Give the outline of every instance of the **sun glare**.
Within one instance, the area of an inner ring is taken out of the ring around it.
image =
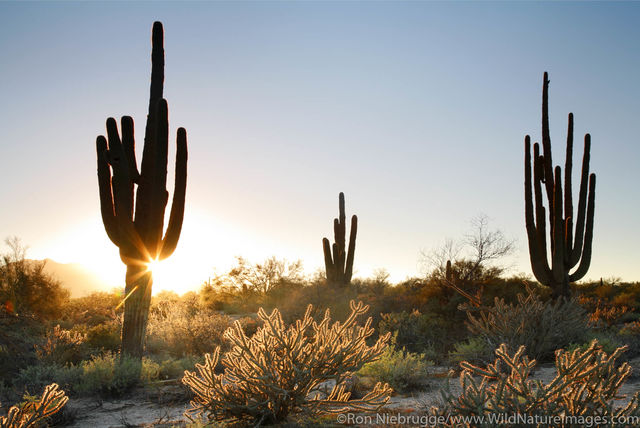
[[[159,273],[161,269],[161,265],[159,260],[155,259],[157,260],[151,260],[151,261],[147,263],[147,270],[152,272],[153,273]]]

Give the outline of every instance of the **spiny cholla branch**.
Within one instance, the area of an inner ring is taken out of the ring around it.
[[[65,395],[64,391],[60,390],[58,385],[54,383],[47,386],[38,402],[29,403],[20,407],[15,405],[11,407],[6,417],[0,417],[0,428],[33,428],[41,426],[45,420],[60,410],[67,402],[69,398]]]

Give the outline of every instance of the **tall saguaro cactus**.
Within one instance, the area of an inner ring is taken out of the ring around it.
[[[177,246],[182,226],[184,212],[187,172],[187,136],[184,127],[177,130],[177,148],[174,195],[167,229],[163,237],[165,209],[168,201],[168,193],[166,189],[168,153],[168,102],[163,98],[164,64],[163,29],[161,22],[155,22],[152,31],[152,67],[149,106],[144,141],[143,156],[139,173],[135,155],[133,118],[126,116],[122,117],[120,135],[114,118],[108,118],[106,122],[107,138],[101,135],[96,139],[98,177],[102,219],[109,239],[120,249],[120,257],[127,267],[122,338],[122,352],[139,359],[142,355],[152,289],[152,273],[149,269],[149,262],[158,259],[164,259],[171,255]]]
[[[525,219],[531,264],[534,275],[539,282],[551,288],[556,298],[570,295],[569,284],[583,278],[588,270],[591,261],[593,230],[596,177],[593,173],[589,176],[590,144],[590,134],[585,135],[578,205],[575,221],[573,215],[572,180],[573,135],[573,114],[569,113],[564,178],[564,192],[562,186],[562,173],[560,165],[553,168],[549,127],[548,106],[548,75],[545,71],[543,83],[542,122],[542,138],[543,154],[540,154],[539,144],[535,143],[533,149],[533,175],[529,134],[525,138]],[[548,259],[546,239],[546,212],[543,203],[542,190],[544,184],[549,210],[549,219],[550,265]]]
[[[323,245],[326,273],[328,283],[341,286],[345,286],[349,284],[352,276],[357,228],[357,216],[353,215],[351,219],[351,225],[348,252],[346,250],[346,225],[344,193],[340,192],[339,197],[339,218],[334,219],[334,242],[332,246],[327,238],[323,238]]]

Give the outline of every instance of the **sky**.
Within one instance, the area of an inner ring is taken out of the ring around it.
[[[507,262],[515,273],[531,274],[524,223],[523,164],[525,134],[540,140],[542,74],[549,71],[551,134],[555,163],[564,162],[567,113],[575,114],[574,187],[577,191],[583,134],[592,134],[591,169],[598,175],[592,263],[586,278],[619,277],[628,281],[640,281],[639,248],[640,162],[640,49],[640,2],[337,2],[177,2],[0,2],[0,175],[0,237],[17,236],[29,247],[28,257],[81,263],[118,286],[125,278],[116,247],[107,238],[100,218],[96,169],[95,137],[105,133],[106,117],[133,116],[140,160],[150,72],[150,32],[153,21],[162,20],[165,30],[165,95],[169,103],[171,133],[169,175],[173,176],[176,128],[186,127],[189,141],[187,201],[182,237],[175,254],[167,261],[164,287],[184,291],[229,268],[237,255],[258,262],[270,256],[303,261],[308,273],[323,266],[321,238],[332,237],[339,192],[345,192],[347,217],[357,213],[359,222],[355,264],[356,276],[367,276],[384,267],[395,281],[422,274],[421,253],[441,246],[446,239],[463,237],[475,215],[486,214],[491,225],[516,242],[517,253]]]

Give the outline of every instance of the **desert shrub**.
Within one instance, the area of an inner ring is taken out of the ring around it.
[[[375,360],[381,356],[389,339],[388,334],[379,338],[373,346],[368,346],[365,341],[374,333],[369,318],[363,326],[357,325],[357,318],[368,310],[367,306],[351,301],[351,315],[343,322],[332,323],[328,310],[321,322],[315,322],[311,316],[312,306],[308,306],[303,318],[286,327],[279,311],[275,308],[269,316],[261,308],[257,314],[264,325],[249,339],[238,322],[224,334],[233,347],[222,357],[223,373],[217,375],[215,369],[220,357],[220,347],[206,357],[205,363],[196,365],[196,372],[186,372],[182,382],[196,395],[185,415],[191,419],[206,415],[209,421],[223,421],[228,419],[260,425],[284,421],[292,413],[312,414],[323,411],[337,411],[350,408],[367,409],[377,409],[386,402],[391,391],[388,385],[379,383],[363,399],[349,401],[350,393],[345,392],[345,379],[365,364]],[[334,386],[329,392],[329,383]]]
[[[519,294],[517,304],[507,304],[502,298],[495,298],[493,307],[472,308],[466,305],[468,320],[468,327],[471,333],[483,338],[487,343],[489,347],[494,349],[503,343],[513,349],[523,345],[527,348],[530,355],[537,359],[549,357],[553,355],[554,350],[575,342],[582,342],[589,330],[588,319],[584,310],[574,299],[569,300],[559,299],[555,301],[544,302],[534,293],[532,289],[528,289],[527,295]],[[474,310],[478,315],[473,315]]]
[[[56,364],[39,363],[34,365],[29,366],[21,370],[16,377],[17,384],[23,389],[27,391],[35,391],[40,390],[50,383],[55,383],[59,385],[66,391],[73,391],[79,383],[82,377],[83,373],[82,367],[78,365],[76,366],[71,365],[66,367]]]
[[[367,376],[377,381],[389,384],[396,391],[403,392],[416,389],[423,385],[429,367],[433,366],[433,362],[427,360],[424,354],[413,353],[408,351],[404,348],[398,349],[390,345],[377,360],[366,364],[357,373],[358,375]]]
[[[202,359],[191,356],[187,356],[179,359],[169,358],[162,359],[159,364],[158,379],[174,379],[181,378],[186,370],[194,370],[196,364],[202,362]]]
[[[122,290],[114,290],[110,292],[94,292],[86,297],[72,298],[67,304],[60,320],[62,325],[67,327],[81,325],[85,325],[89,328],[108,322],[116,321],[123,312],[122,297]]]
[[[0,380],[8,384],[13,384],[15,375],[19,370],[37,362],[37,358],[33,344],[38,341],[42,333],[42,326],[35,318],[22,314],[9,314],[0,306]]]
[[[92,350],[110,351],[115,352],[119,350],[121,342],[120,331],[121,333],[121,321],[117,319],[115,320],[109,320],[89,328],[86,334],[85,346]]]
[[[95,355],[79,364],[62,366],[58,364],[37,364],[21,370],[18,376],[18,383],[28,391],[41,389],[43,385],[53,382],[63,386],[67,390],[74,394],[86,396],[95,396],[110,397],[120,395],[131,389],[141,381],[150,381],[158,379],[160,375],[160,364],[145,357],[142,361],[142,366],[134,359],[126,357],[122,358],[117,354],[108,352],[100,355]]]
[[[625,324],[617,333],[617,337],[620,341],[628,346],[628,353],[632,358],[640,354],[640,321],[636,321],[629,323]]]
[[[189,304],[188,302],[164,300],[157,303],[150,313],[147,335],[147,350],[156,353],[168,353],[173,356],[180,357],[188,355],[202,355],[215,347],[223,343],[223,333],[231,324],[229,317],[204,308],[196,304]]]
[[[458,363],[464,361],[468,361],[474,363],[481,363],[491,360],[492,350],[485,339],[480,337],[471,337],[463,341],[454,344],[454,349],[449,352],[449,362]]]
[[[42,362],[50,364],[63,364],[70,363],[75,364],[82,360],[83,354],[81,347],[86,337],[79,333],[63,329],[58,324],[54,328],[48,331],[44,339],[44,343],[35,345],[36,354]]]
[[[79,381],[74,387],[75,391],[81,395],[104,396],[108,397],[120,395],[128,391],[140,382],[140,380],[153,380],[158,378],[160,365],[144,357],[142,361],[142,369],[140,369],[139,362],[134,359],[126,356],[121,357],[114,353],[106,353],[99,356],[93,356],[90,360],[82,362],[82,375]]]
[[[44,272],[45,261],[26,260],[26,249],[17,237],[4,240],[10,250],[0,257],[0,303],[6,308],[7,312],[20,314],[25,313],[33,314],[39,319],[54,319],[62,313],[62,308],[69,298],[69,291],[63,288],[59,281]]]
[[[61,410],[68,400],[63,391],[55,384],[47,386],[39,400],[30,400],[20,405],[11,407],[8,412],[7,416],[0,416],[0,428],[34,428],[42,425],[49,418],[57,412]]]
[[[566,350],[570,352],[577,350],[584,351],[589,348],[594,339],[598,342],[598,346],[603,352],[610,353],[625,345],[620,341],[618,341],[616,337],[609,332],[601,332],[597,331],[590,334],[589,335],[590,340],[580,344],[573,343],[567,346]],[[628,356],[626,352],[622,355],[622,359]]]
[[[606,299],[583,296],[578,297],[578,301],[583,308],[588,312],[590,321],[593,326],[599,328],[606,328],[618,324],[631,314],[630,307],[614,303]]]
[[[573,424],[569,418],[581,418],[598,416],[609,421],[621,421],[628,417],[632,417],[633,422],[626,426],[636,426],[640,420],[639,393],[625,406],[617,407],[618,391],[631,372],[630,366],[625,362],[617,366],[616,361],[625,348],[619,348],[610,354],[605,353],[594,340],[587,349],[570,352],[559,350],[555,352],[556,377],[547,384],[528,378],[537,362],[525,356],[525,347],[521,346],[515,354],[510,355],[507,346],[503,344],[498,347],[495,362],[483,368],[465,362],[461,363],[462,372],[460,376],[461,394],[455,397],[448,389],[443,390],[444,404],[441,408],[433,407],[431,411],[433,416],[447,416],[449,423],[441,426],[471,427],[475,426],[456,418],[463,417],[484,417],[483,427],[505,426],[506,422],[499,416],[524,415],[529,418],[564,418],[563,426],[585,426],[585,419],[576,419]],[[491,422],[490,415],[497,419]]]
[[[421,314],[419,311],[415,310],[410,313],[404,312],[382,314],[379,326],[380,335],[390,332],[395,336],[397,346],[404,348],[412,352],[422,353],[426,354],[427,358],[437,358],[436,349],[442,349],[449,345],[451,340],[452,335],[447,324],[440,316],[432,314]]]

